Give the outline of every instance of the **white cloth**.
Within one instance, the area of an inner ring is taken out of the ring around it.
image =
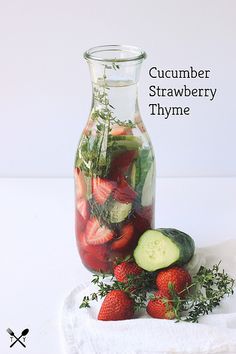
[[[78,309],[83,296],[93,292],[94,288],[91,284],[85,284],[75,288],[66,299],[63,307],[62,318],[62,323],[66,347],[66,352],[72,354],[141,354],[172,354],[176,353],[183,354],[217,353],[224,354],[229,353],[236,354],[236,294],[227,298],[222,302],[221,306],[215,309],[213,313],[200,319],[198,324],[181,322],[176,324],[174,320],[166,320],[154,319],[143,313],[141,317],[130,320],[120,321],[98,321],[96,318],[101,303],[94,301],[89,309]],[[220,244],[209,247],[197,249],[195,255],[187,267],[192,274],[196,273],[200,265],[205,265],[210,266],[217,263],[222,259],[222,266],[232,277],[236,278],[236,240],[230,240]]]

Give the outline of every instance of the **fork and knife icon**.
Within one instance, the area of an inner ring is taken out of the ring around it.
[[[25,328],[27,329],[24,329],[19,337],[16,336],[13,331],[9,328],[6,330],[10,335],[10,336],[15,338],[16,340],[9,346],[12,347],[13,347],[14,344],[18,342],[24,347],[26,347],[26,345],[20,340],[22,337],[26,337],[27,333],[28,335],[29,329]]]

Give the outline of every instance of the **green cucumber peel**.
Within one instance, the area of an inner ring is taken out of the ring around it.
[[[195,245],[193,239],[188,235],[183,232],[176,229],[166,228],[162,228],[154,230],[147,230],[140,238],[137,246],[134,251],[134,257],[137,264],[142,268],[148,271],[154,271],[168,267],[174,265],[184,265],[189,262],[193,255],[195,250]]]

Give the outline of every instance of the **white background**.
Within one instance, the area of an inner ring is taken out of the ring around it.
[[[74,228],[73,181],[69,178],[72,174],[76,145],[87,118],[91,103],[91,88],[88,67],[82,56],[84,51],[92,46],[104,44],[129,44],[139,46],[146,50],[148,57],[143,64],[140,83],[140,103],[143,119],[151,137],[157,157],[157,190],[156,227],[176,227],[192,235],[198,247],[236,237],[235,211],[236,195],[236,173],[235,68],[236,1],[232,0],[169,1],[165,0],[128,1],[34,0],[0,0],[0,178],[0,277],[1,281],[0,304],[0,353],[61,354],[60,335],[60,309],[67,294],[76,286],[90,277],[82,266],[75,247]],[[150,117],[148,105],[148,86],[154,83],[148,76],[148,70],[152,66],[168,69],[186,69],[191,65],[199,69],[211,69],[211,78],[207,80],[189,81],[160,81],[160,85],[181,87],[185,83],[191,87],[218,88],[215,100],[211,102],[206,99],[182,100],[162,99],[161,105],[190,105],[191,117],[160,118]],[[18,336],[25,327],[30,328],[26,349],[17,345],[11,349],[6,327],[12,328]]]
[[[148,57],[143,65],[140,84],[140,101],[142,116],[153,141],[157,158],[158,176],[236,176],[235,149],[236,151],[235,88],[236,74],[235,63],[236,4],[234,0],[168,1],[141,1],[133,0],[129,1],[29,0],[0,0],[0,176],[71,176],[76,146],[82,129],[87,119],[91,103],[91,88],[88,67],[82,56],[84,51],[92,46],[104,44],[129,44],[139,46],[146,50]],[[159,81],[162,86],[174,85],[179,88],[185,83],[191,87],[218,88],[215,99],[211,103],[207,98],[183,99],[162,99],[161,104],[166,106],[179,105],[190,105],[192,113],[190,117],[174,117],[167,120],[150,116],[148,88],[153,82],[148,76],[148,70],[152,65],[168,69],[183,69],[193,66],[199,69],[211,69],[211,79],[190,81],[178,80]]]

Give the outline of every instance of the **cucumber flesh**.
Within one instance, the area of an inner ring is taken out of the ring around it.
[[[142,268],[148,271],[156,271],[154,270],[165,268],[177,262],[180,256],[180,251],[178,246],[168,237],[164,235],[159,231],[155,230],[148,230],[142,235],[134,252],[135,262]]]
[[[141,203],[143,207],[148,206],[149,206],[152,204],[153,196],[154,191],[153,190],[154,174],[155,174],[154,161],[151,165],[149,170],[146,176],[142,191]]]
[[[128,141],[141,144],[141,138],[133,135],[119,135],[115,136],[111,136],[110,139],[114,141]]]
[[[139,156],[135,162],[136,169],[135,184],[135,188],[138,194],[140,199],[140,204],[141,202],[142,196],[144,195],[143,190],[144,185],[147,177],[148,172],[151,180],[151,174],[155,173],[154,162],[154,157],[152,151],[149,149],[145,148],[140,151]],[[151,195],[154,192],[149,190],[152,190],[153,184],[149,184],[149,186],[148,187],[148,182],[146,182],[146,189],[148,189],[149,193],[149,195],[151,191]],[[145,197],[144,198],[144,204],[146,204]],[[152,168],[153,172],[149,170]],[[154,166],[151,168],[152,164]],[[150,200],[150,195],[149,198]]]
[[[86,176],[84,176],[87,189],[87,199],[90,199],[92,196],[92,181],[91,177],[84,175]]]
[[[115,145],[116,149],[133,150],[137,150],[139,149],[141,145],[141,141],[137,141],[121,140],[117,140],[115,143]]]
[[[111,136],[108,144],[116,144],[114,145],[116,149],[133,150],[137,150],[141,147],[142,143],[142,140],[138,137],[132,135],[128,135],[124,136]]]
[[[136,167],[135,163],[133,163],[130,176],[130,183],[132,188],[135,189],[136,185]]]
[[[123,221],[127,218],[130,213],[132,209],[132,203],[127,203],[127,204],[114,201],[110,207],[109,208],[109,218],[111,223],[119,223]]]

